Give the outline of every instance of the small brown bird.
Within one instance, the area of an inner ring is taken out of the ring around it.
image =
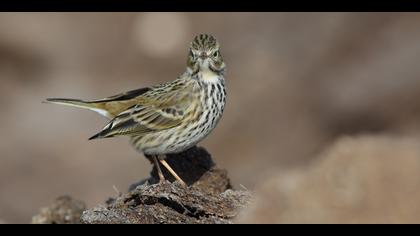
[[[182,184],[186,186],[185,182],[175,173],[165,160],[165,154],[179,153],[195,145],[202,140],[213,130],[220,119],[224,110],[226,99],[224,73],[226,67],[220,52],[219,44],[213,36],[206,34],[200,34],[193,39],[189,51],[186,71],[174,81],[165,83],[150,87],[130,91],[103,99],[87,101],[76,99],[50,98],[46,102],[72,106],[92,110],[110,119],[109,123],[98,133],[89,139],[105,138],[125,135],[131,137],[131,142],[138,151],[153,157],[161,181],[165,180],[159,166],[159,162]]]

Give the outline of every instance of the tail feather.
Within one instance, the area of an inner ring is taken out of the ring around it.
[[[93,106],[91,103],[78,99],[57,98],[47,98],[46,101],[46,103],[51,103],[64,105],[77,107],[89,109],[87,108],[93,108]]]
[[[91,110],[96,112],[106,117],[110,118],[110,114],[105,110],[100,108],[93,102],[84,101],[79,99],[56,98],[47,98],[45,102],[44,100],[44,103],[48,103],[57,104],[75,107]]]

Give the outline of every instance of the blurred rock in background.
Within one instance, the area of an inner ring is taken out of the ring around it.
[[[49,206],[41,208],[39,214],[32,217],[31,224],[79,224],[81,223],[80,219],[83,213],[86,209],[85,204],[81,201],[74,199],[69,196],[60,196],[51,204]]]
[[[1,107],[0,128],[4,134],[0,136],[0,217],[8,222],[30,222],[31,216],[58,196],[66,194],[85,201],[90,208],[114,193],[113,185],[126,190],[128,185],[146,177],[151,167],[142,155],[135,152],[124,138],[88,141],[89,137],[105,125],[106,120],[92,112],[40,103],[47,97],[101,98],[124,91],[173,80],[184,71],[188,46],[194,35],[204,32],[214,34],[220,41],[222,52],[227,64],[228,102],[224,116],[216,130],[202,144],[215,158],[219,166],[227,169],[234,185],[242,184],[250,190],[262,188],[273,173],[283,173],[290,169],[304,170],[326,158],[319,153],[344,135],[376,134],[409,136],[419,134],[420,105],[420,68],[417,64],[420,59],[420,14],[415,13],[137,13],[0,13],[0,103]],[[410,139],[395,139],[401,146],[410,145]],[[418,180],[403,179],[409,185]],[[370,142],[368,138],[356,142]],[[376,166],[373,159],[369,165]]]
[[[381,135],[375,136],[363,135],[355,137],[344,137],[339,139],[321,155],[321,160],[303,168],[279,172],[266,180],[256,191],[257,195],[254,204],[248,209],[244,211],[238,221],[242,223],[420,223],[420,217],[420,164],[420,137],[404,137],[397,135]]]

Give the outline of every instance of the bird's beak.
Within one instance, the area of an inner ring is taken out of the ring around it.
[[[201,60],[204,60],[208,57],[206,53],[204,52],[202,52],[199,57]]]

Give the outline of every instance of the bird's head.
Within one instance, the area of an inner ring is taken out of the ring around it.
[[[216,38],[211,35],[207,34],[200,34],[195,37],[191,43],[188,56],[187,65],[191,72],[195,73],[201,70],[202,71],[210,70],[216,73],[223,73],[225,69],[225,64],[221,55],[220,50],[219,44],[216,39]]]

